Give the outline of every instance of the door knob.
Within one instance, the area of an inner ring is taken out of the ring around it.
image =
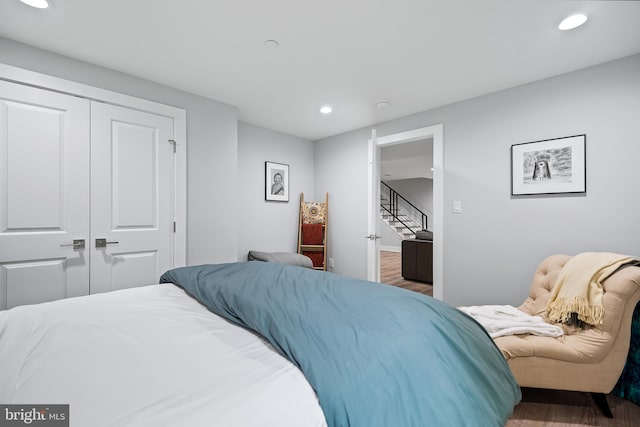
[[[117,244],[120,242],[114,241],[108,241],[104,238],[97,238],[95,241],[95,247],[98,248],[103,248],[110,244]]]
[[[371,240],[373,240],[381,239],[381,237],[377,235],[371,234],[367,236],[364,237]]]
[[[59,245],[62,247],[73,247],[73,249],[84,249],[85,247],[85,240],[83,239],[75,239],[74,238],[73,243],[63,244]]]

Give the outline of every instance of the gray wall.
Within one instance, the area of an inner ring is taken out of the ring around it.
[[[367,207],[367,172],[368,164],[367,141],[372,135],[366,130],[360,130],[325,139],[314,145],[315,177],[315,191],[316,195],[328,192],[329,202],[327,245],[328,257],[334,259],[333,272],[359,278],[366,278]]]
[[[400,194],[430,217],[433,210],[433,180],[426,178],[411,178],[409,179],[404,179],[385,181],[391,188]],[[427,226],[431,229],[431,224]]]
[[[526,296],[535,268],[544,257],[556,253],[574,254],[585,251],[608,251],[640,255],[637,222],[640,212],[637,184],[637,162],[640,156],[640,54],[634,56],[376,125],[378,137],[440,123],[444,124],[444,270],[443,299],[454,305],[485,304],[520,304]],[[366,277],[366,243],[367,141],[370,137],[370,128],[365,128],[316,142],[316,188],[323,186],[330,191],[334,200],[331,238],[328,245],[335,258],[336,272],[362,278]],[[587,195],[570,195],[519,197],[510,197],[510,146],[515,144],[583,133],[587,134]],[[462,201],[462,214],[451,214],[451,205],[454,200]],[[341,173],[332,172],[336,166]]]
[[[238,260],[246,260],[249,249],[269,252],[296,252],[297,248],[300,192],[303,192],[307,201],[314,200],[314,151],[313,142],[248,124],[240,121],[238,129],[239,208],[232,213],[237,216],[239,224],[238,233]],[[265,161],[289,164],[289,203],[265,201]]]
[[[0,62],[53,76],[182,108],[187,111],[188,158],[188,204],[187,263],[193,264],[237,261],[237,236],[238,224],[236,216],[227,216],[229,206],[237,207],[237,111],[235,107],[100,67],[15,42],[4,38],[0,38]]]
[[[385,222],[381,219],[378,220],[378,225],[380,240],[379,244],[381,250],[394,251],[401,251],[401,243],[403,239],[400,236],[396,231]]]

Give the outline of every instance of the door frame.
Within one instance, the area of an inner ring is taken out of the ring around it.
[[[368,208],[367,223],[367,229],[369,242],[367,242],[367,280],[376,282],[380,280],[380,249],[379,236],[380,196],[379,184],[380,178],[380,148],[378,145],[377,133],[376,129],[372,129],[372,134],[371,138],[368,142],[368,193],[367,204]]]
[[[380,158],[371,150],[378,150],[383,147],[416,141],[422,139],[433,138],[433,229],[433,296],[437,299],[443,300],[443,252],[444,230],[443,224],[444,210],[443,184],[444,168],[444,144],[443,123],[384,136],[376,136],[374,146],[373,139],[369,139],[369,159],[375,159],[374,169],[379,167]],[[372,190],[374,187],[373,176],[370,172],[368,179],[369,196],[374,197],[376,193]],[[375,260],[370,256],[378,256],[378,254],[372,255],[368,253],[367,262],[367,272]],[[368,204],[368,213],[370,217],[376,213],[372,211],[372,203]],[[379,207],[379,192],[377,204]]]
[[[0,63],[0,79],[16,83],[53,91],[120,106],[167,117],[173,120],[174,126],[175,155],[174,159],[175,183],[174,220],[176,224],[174,236],[174,252],[173,257],[174,267],[186,266],[187,206],[187,150],[186,127],[186,111],[179,108],[112,91],[107,90],[60,78]]]

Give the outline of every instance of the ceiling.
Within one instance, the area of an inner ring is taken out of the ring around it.
[[[134,0],[51,0],[54,6],[45,10],[32,9],[16,0],[0,1],[0,36],[203,96],[235,106],[242,121],[313,140],[601,63],[640,52],[640,1],[471,0]],[[578,11],[590,16],[586,24],[575,30],[562,32],[556,29],[561,19]],[[334,112],[324,116],[318,109],[328,103]],[[266,40],[277,40],[279,48],[265,46]],[[381,99],[390,102],[385,109],[375,107]]]
[[[433,172],[431,169],[433,165],[433,138],[428,138],[409,142],[381,147],[380,154],[380,176],[382,181],[389,181],[414,178],[422,178],[433,179]]]

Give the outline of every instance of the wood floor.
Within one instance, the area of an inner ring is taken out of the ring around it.
[[[523,398],[521,403],[516,406],[512,415],[504,427],[585,427],[589,426],[606,427],[635,427],[640,426],[640,407],[629,401],[612,395],[607,395],[607,400],[614,417],[613,419],[606,418],[597,407],[588,393],[572,392],[522,388]],[[432,285],[424,283],[404,280],[401,274],[401,253],[381,250],[380,255],[380,282],[401,287],[432,296],[433,292]]]
[[[404,280],[401,273],[401,252],[384,251],[380,251],[380,282],[404,288],[431,296],[433,296],[433,286],[428,283],[414,281]]]
[[[597,407],[588,393],[572,392],[522,388],[523,398],[521,403],[516,406],[512,415],[505,426],[510,427],[577,427],[588,426],[611,427],[636,427],[640,425],[640,407],[629,401],[609,394],[606,399],[615,418],[606,418]]]

